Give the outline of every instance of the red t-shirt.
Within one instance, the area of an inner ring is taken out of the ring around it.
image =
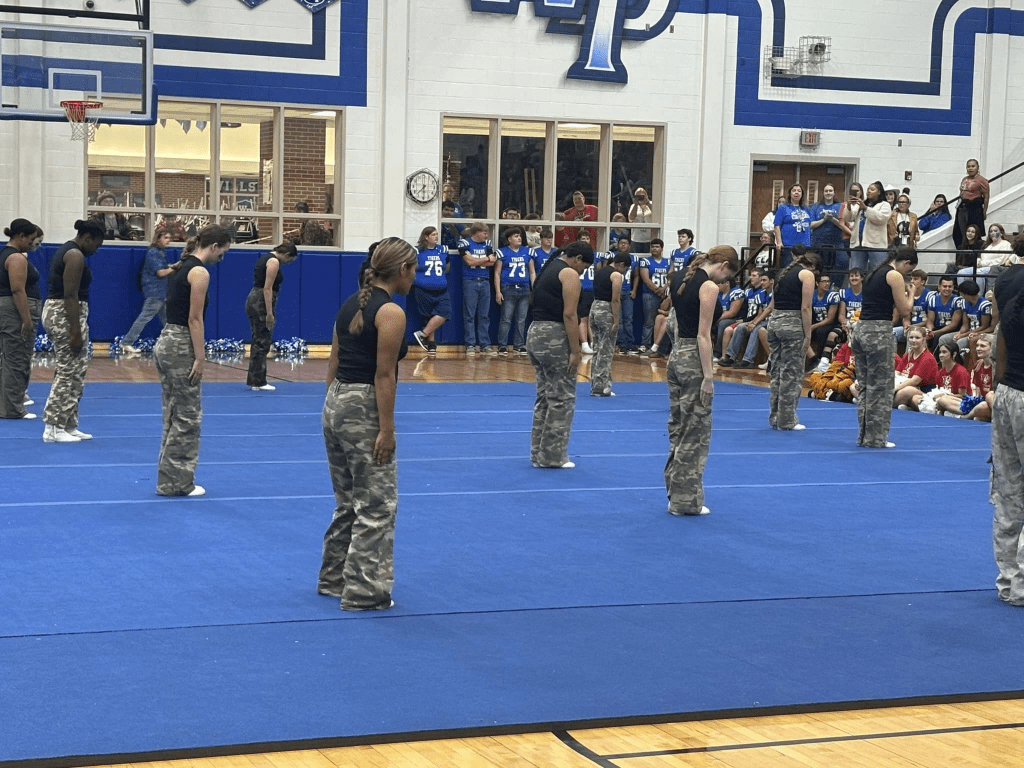
[[[574,206],[568,209],[564,213],[566,221],[598,221],[598,208],[593,205],[584,205],[583,211],[577,210]],[[577,239],[582,228],[570,227],[559,227],[555,242],[560,247],[564,247]],[[596,228],[584,228],[591,235],[591,244],[596,246],[598,241]]]
[[[949,390],[952,394],[969,394],[970,390],[970,376],[964,367],[957,363],[948,371],[944,368],[940,368],[938,372],[938,385]]]
[[[992,390],[992,366],[984,366],[980,361],[973,370],[972,381],[976,394],[983,397]]]
[[[915,376],[920,377],[922,385],[935,385],[938,380],[938,365],[933,355],[926,350],[917,359],[912,359],[909,350],[900,360],[896,370],[910,377]]]

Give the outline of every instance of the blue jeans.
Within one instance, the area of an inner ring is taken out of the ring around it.
[[[463,281],[463,306],[465,342],[469,346],[478,346],[486,347],[490,345],[489,324],[489,317],[491,293],[489,279],[471,279]]]
[[[867,264],[866,271],[870,272],[883,263],[888,257],[888,250],[867,250]]]
[[[834,263],[832,275],[832,282],[833,286],[842,286],[847,273],[850,268],[850,254],[848,250],[844,248],[838,248],[834,254]]]
[[[644,323],[642,340],[642,344],[650,349],[653,345],[653,331],[658,309],[662,302],[662,298],[652,293],[645,292],[642,296],[644,317]]]
[[[737,321],[735,317],[730,318],[724,318],[719,320],[713,339],[713,354],[716,356],[721,356],[722,350],[723,337],[725,329]]]
[[[748,362],[753,362],[756,357],[758,345],[758,336],[759,330],[767,325],[767,321],[762,321],[749,333],[746,328],[746,323],[740,323],[735,330],[725,356],[734,361],[740,359],[739,351],[741,347],[745,348],[741,359]]]
[[[620,309],[620,321],[617,340],[618,346],[624,349],[630,348],[636,345],[633,329],[634,300],[627,292],[621,295]]]
[[[138,316],[129,330],[121,340],[122,346],[130,346],[135,343],[146,326],[158,314],[162,325],[166,325],[166,313],[165,300],[160,298],[146,298]]]
[[[514,348],[525,347],[526,318],[529,306],[529,287],[525,285],[504,284],[500,286],[503,299],[497,340],[498,346],[505,346],[508,338],[513,315],[515,320]]]

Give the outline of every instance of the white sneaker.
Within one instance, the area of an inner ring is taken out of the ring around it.
[[[197,485],[195,485],[192,491],[186,495],[189,497],[199,497],[205,495],[206,492],[204,487]]]
[[[583,354],[594,354],[594,350],[591,345],[587,342],[583,342],[581,345],[581,350]]]
[[[86,433],[83,432],[76,427],[66,433],[73,437],[76,437],[80,440],[91,440],[93,436],[92,434]]]
[[[35,401],[26,396],[26,398],[23,403],[24,406],[30,406],[35,404]]]
[[[123,356],[128,357],[137,357],[141,354],[140,350],[131,345],[122,345],[120,348],[120,352]]]
[[[23,420],[32,420],[37,418],[36,414],[30,412],[26,412],[22,417],[19,417]]]
[[[895,443],[886,441],[885,448],[889,449],[896,448]]]
[[[768,362],[766,361],[767,362],[757,365],[758,369],[763,370],[767,370],[768,366]]]
[[[792,428],[792,431],[799,431],[807,429],[805,428],[807,427],[803,424],[799,423]]]
[[[698,515],[702,516],[710,514],[710,511],[708,507],[704,506],[703,505]]]
[[[957,419],[963,418],[961,416],[961,415],[948,411],[944,411],[943,414],[946,417]]]
[[[575,468],[575,463],[571,461],[567,461],[560,466],[560,468],[564,469],[568,469]]]
[[[815,370],[820,373],[824,373],[829,369],[830,363],[826,357],[822,357],[819,362]]]
[[[904,404],[902,404],[897,406],[897,410],[905,411],[909,410],[908,406]]]
[[[270,384],[266,384],[261,386],[255,386],[251,387],[252,391],[275,391],[276,387]]]
[[[46,425],[43,435],[43,441],[49,443],[71,443],[80,442],[81,438],[75,437],[66,432],[63,428],[58,428],[52,425]]]

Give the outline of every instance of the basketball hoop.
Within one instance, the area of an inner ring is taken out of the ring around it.
[[[79,140],[85,142],[90,142],[94,141],[98,120],[98,115],[90,115],[89,111],[101,108],[104,103],[97,101],[66,100],[60,103],[72,128],[72,140]]]

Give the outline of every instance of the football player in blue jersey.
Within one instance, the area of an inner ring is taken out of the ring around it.
[[[659,237],[651,240],[650,255],[640,258],[638,273],[641,284],[644,321],[643,333],[640,350],[643,355],[654,348],[653,339],[654,327],[659,307],[667,294],[667,290],[670,262],[663,255],[664,243]]]
[[[954,276],[944,275],[940,279],[938,292],[930,295],[927,310],[926,330],[930,347],[934,352],[947,334],[951,339],[962,326],[963,322],[963,300],[954,293]]]
[[[541,271],[550,259],[554,251],[553,244],[553,232],[548,228],[543,228],[540,233],[540,246],[531,250],[531,260],[528,266],[531,287],[536,284],[536,280]]]
[[[516,354],[526,355],[526,319],[529,306],[530,278],[528,266],[531,262],[530,250],[523,244],[524,233],[521,227],[512,227],[506,231],[505,236],[508,244],[499,249],[494,273],[495,293],[495,300],[501,308],[501,317],[498,332],[498,354],[507,354],[507,345],[513,317],[515,322],[513,350]]]
[[[422,330],[413,333],[416,342],[431,355],[435,355],[437,347],[434,337],[435,332],[451,317],[451,303],[448,291],[448,281],[447,277],[450,267],[448,249],[439,243],[439,232],[435,227],[429,226],[422,230],[418,243],[418,261],[415,281],[413,288],[413,301],[422,325]]]
[[[488,237],[490,233],[487,225],[477,222],[468,226],[464,231],[465,237],[458,242],[458,249],[463,261],[463,311],[465,342],[467,346],[466,355],[473,355],[478,351],[493,355],[490,345],[490,270],[496,262],[495,252]]]

